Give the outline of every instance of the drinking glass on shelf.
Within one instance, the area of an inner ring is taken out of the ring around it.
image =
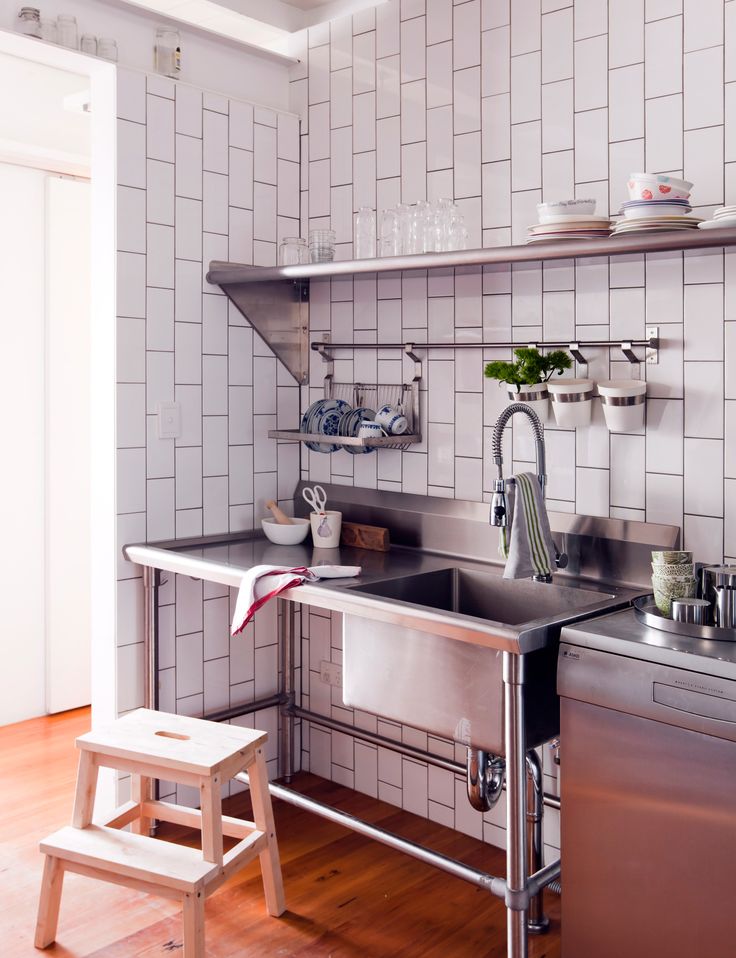
[[[336,234],[334,230],[328,229],[315,229],[310,231],[309,236],[309,253],[311,262],[315,263],[324,262],[330,262],[334,260],[335,250]]]
[[[78,33],[76,17],[71,15],[59,14],[57,18],[58,43],[62,46],[72,49],[78,49]]]
[[[361,207],[356,215],[354,231],[354,255],[356,259],[374,258],[376,254],[376,216],[372,208]]]
[[[411,221],[412,207],[404,203],[398,203],[395,208],[397,219],[397,230],[398,234],[397,247],[399,255],[405,255],[411,253]]]
[[[284,237],[279,246],[279,265],[297,265],[309,262],[309,251],[306,241],[299,237]]]
[[[97,39],[94,35],[86,34],[82,34],[80,41],[80,51],[89,55],[97,55],[98,46]]]
[[[381,212],[380,222],[379,243],[379,256],[393,256],[398,255],[399,249],[399,223],[397,213],[395,209],[386,209]]]
[[[47,42],[58,43],[58,32],[56,20],[51,18],[42,18],[40,22],[41,38]]]
[[[117,43],[113,38],[105,37],[100,37],[97,43],[97,55],[112,62],[118,62],[118,50]]]

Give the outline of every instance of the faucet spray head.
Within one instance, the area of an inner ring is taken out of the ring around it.
[[[490,516],[489,521],[491,526],[498,527],[508,527],[508,506],[506,492],[506,481],[503,479],[496,479],[493,483],[492,497],[490,509]]]

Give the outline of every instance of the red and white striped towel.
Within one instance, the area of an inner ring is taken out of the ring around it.
[[[297,567],[286,569],[269,565],[262,565],[251,568],[244,576],[241,583],[231,626],[231,635],[237,635],[247,626],[256,612],[268,601],[288,589],[324,578],[356,577],[362,572],[361,567],[339,566],[329,565],[313,567]]]

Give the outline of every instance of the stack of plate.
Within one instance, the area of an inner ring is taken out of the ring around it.
[[[591,199],[584,200],[563,200],[538,204],[537,208],[539,219],[538,223],[528,227],[527,243],[549,242],[559,240],[591,239],[609,235],[610,225],[610,217],[594,215],[595,200]]]
[[[703,229],[727,228],[736,226],[736,206],[731,205],[722,207],[715,210],[713,215],[713,219],[709,221],[700,223],[698,228]]]
[[[374,420],[376,415],[374,410],[366,407],[359,407],[343,414],[338,429],[338,435],[345,437],[357,437],[361,422],[365,420]],[[353,455],[375,452],[375,447],[365,446],[345,446],[346,450]]]
[[[611,235],[620,235],[633,232],[651,232],[696,229],[701,222],[700,218],[687,216],[692,211],[688,200],[671,199],[666,201],[650,200],[631,200],[623,203],[621,209],[621,217],[616,223]]]
[[[352,411],[352,407],[342,399],[320,399],[309,406],[302,418],[300,425],[300,432],[330,436],[338,436],[340,423],[345,414]],[[324,443],[306,442],[306,446],[313,451],[323,453],[330,453],[338,450],[340,446],[330,443]]]

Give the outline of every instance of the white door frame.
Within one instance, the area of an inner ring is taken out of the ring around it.
[[[115,233],[116,161],[116,67],[111,63],[64,48],[0,30],[0,53],[89,77],[91,98],[91,198],[92,206],[91,249],[91,417],[90,430],[92,450],[90,512],[92,569],[90,578],[92,651],[91,656],[92,715],[95,725],[116,718],[116,508],[115,489],[116,273]],[[114,778],[103,775],[98,792],[99,807],[114,805]]]

